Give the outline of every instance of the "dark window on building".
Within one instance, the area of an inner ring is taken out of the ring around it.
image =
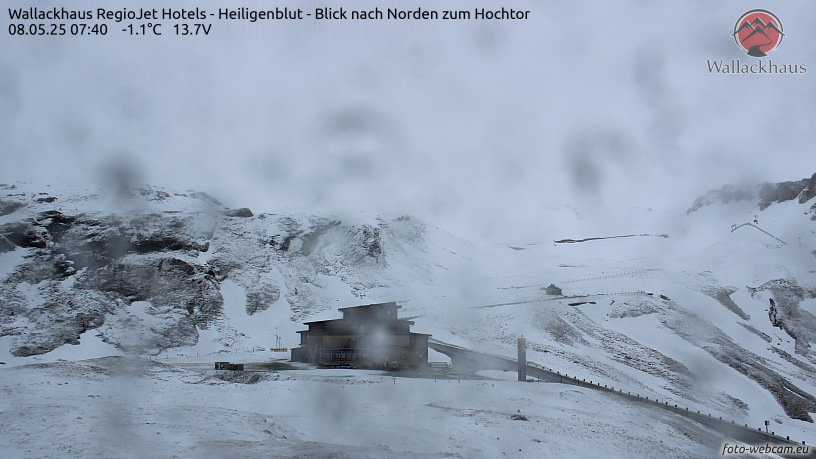
[[[410,339],[410,343],[413,344],[415,344],[417,341],[416,337],[411,337]]]
[[[407,355],[405,354],[401,354],[400,357],[402,360],[406,360],[407,359]]]

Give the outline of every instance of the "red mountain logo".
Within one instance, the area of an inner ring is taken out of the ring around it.
[[[763,57],[778,47],[784,37],[783,28],[780,20],[772,13],[766,10],[760,9],[754,9],[743,14],[736,23],[734,27],[734,31],[732,35],[740,48],[746,51],[747,54],[754,57]]]

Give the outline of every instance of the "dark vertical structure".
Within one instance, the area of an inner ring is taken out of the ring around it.
[[[527,338],[518,338],[518,381],[526,381],[527,379],[526,339]]]

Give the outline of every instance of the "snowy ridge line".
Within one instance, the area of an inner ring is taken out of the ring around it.
[[[563,284],[595,280],[608,279],[618,277],[634,275],[654,271],[658,271],[661,269],[655,268],[648,268],[639,270],[601,276],[587,278],[568,280],[560,281],[556,284]]]
[[[576,299],[617,295],[644,295],[653,296],[655,294],[641,290],[636,291],[628,291],[605,293],[588,294],[565,296],[556,296],[543,298],[539,298],[509,302],[475,306],[468,307],[468,309],[477,309],[488,308],[512,305],[532,303],[537,302]]]
[[[779,454],[780,457],[791,458],[807,458],[816,459],[816,448],[808,445],[803,441],[799,443],[791,440],[789,436],[784,437],[771,433],[763,433],[759,427],[756,431],[746,425],[739,425],[734,420],[728,421],[718,417],[674,405],[670,405],[668,401],[660,402],[657,398],[641,397],[639,393],[623,392],[622,388],[615,389],[614,387],[575,377],[545,368],[533,362],[526,361],[527,374],[537,380],[587,387],[591,389],[609,392],[636,402],[665,409],[693,420],[717,431],[735,440],[748,444],[781,443],[793,446],[810,446],[809,455],[799,454]],[[431,338],[428,343],[431,348],[450,357],[452,366],[472,370],[496,370],[513,371],[518,369],[518,360],[498,355],[474,351],[463,347],[447,343]]]
[[[599,297],[617,295],[638,295],[636,296],[645,295],[652,297],[656,296],[654,293],[643,290],[638,290],[634,291],[622,291],[618,292],[598,293],[588,294],[555,296],[555,297],[541,299],[541,301],[547,301],[567,299],[577,299],[595,297]]]
[[[543,300],[539,299],[532,299],[530,300],[526,300],[511,302],[492,304],[486,305],[472,306],[467,309],[477,309],[497,307],[511,305],[515,305],[522,304],[531,303]]]
[[[501,287],[497,287],[497,290],[504,290],[517,289],[530,288],[537,287],[541,287],[541,285],[539,284],[533,284],[535,285],[517,286]]]
[[[556,282],[558,284],[563,284],[577,282],[596,280],[632,275],[653,271],[658,271],[661,269],[655,268],[648,268],[644,269],[615,274],[609,274],[609,275],[586,278],[560,281]],[[533,284],[531,285],[501,287],[497,287],[498,290],[520,289],[537,287],[542,288],[547,287],[541,284]]]
[[[576,243],[599,240],[612,239],[620,238],[641,237],[655,237],[666,238],[670,237],[666,234],[636,234],[622,235],[602,237],[591,237],[577,240],[571,239],[554,240],[554,244],[572,243]]]

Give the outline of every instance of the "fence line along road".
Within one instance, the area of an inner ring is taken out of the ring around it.
[[[798,443],[787,437],[763,432],[760,427],[756,430],[743,425],[704,413],[653,399],[629,392],[593,381],[589,381],[548,369],[527,361],[527,375],[538,380],[579,386],[608,392],[633,401],[661,408],[686,417],[721,433],[732,439],[751,445],[762,445],[803,446],[805,442]],[[451,358],[452,367],[474,371],[481,370],[493,370],[518,371],[518,363],[516,359],[475,351],[431,338],[429,342],[429,347]],[[778,454],[778,456],[792,459],[799,458],[816,459],[816,448],[811,446],[809,455],[796,455]]]

